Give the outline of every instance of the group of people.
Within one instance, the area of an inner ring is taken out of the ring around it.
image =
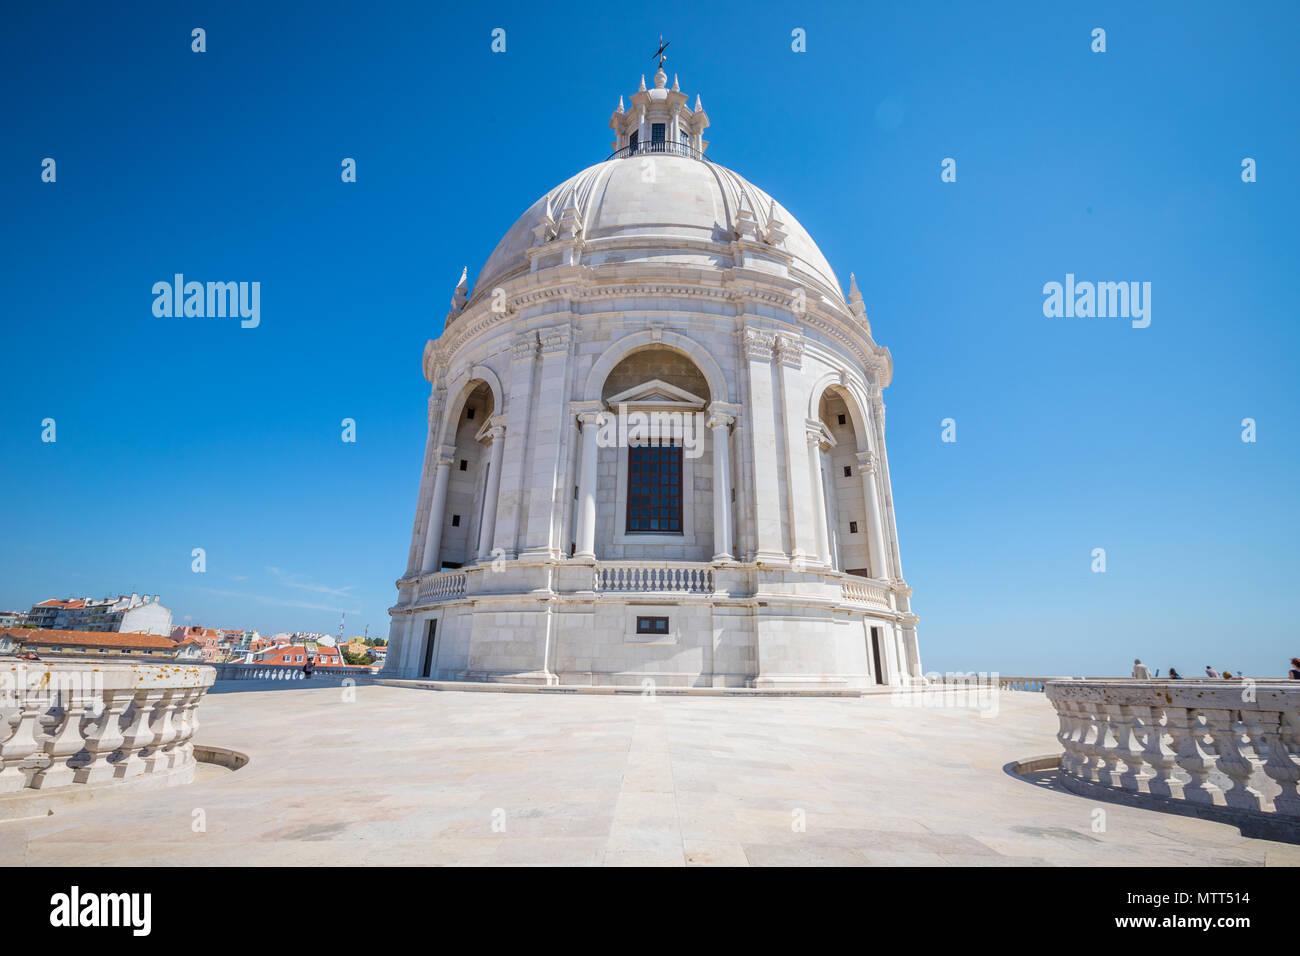
[[[1205,666],[1205,677],[1212,679],[1225,679],[1229,680],[1242,679],[1245,675],[1239,671],[1235,674],[1225,669],[1222,673],[1209,664]],[[1135,658],[1132,676],[1136,679],[1150,679],[1154,676],[1158,677],[1159,670],[1153,675],[1148,667],[1139,660]],[[1288,672],[1288,679],[1295,680],[1300,680],[1300,657],[1293,657],[1290,661],[1290,668]],[[1179,680],[1184,678],[1176,668],[1170,667],[1167,679]]]

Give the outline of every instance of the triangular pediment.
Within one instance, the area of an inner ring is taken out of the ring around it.
[[[681,388],[658,379],[653,379],[609,397],[606,403],[612,407],[623,405],[634,407],[677,408],[702,409],[707,403],[706,399]]]

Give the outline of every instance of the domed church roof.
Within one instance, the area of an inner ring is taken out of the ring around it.
[[[770,249],[771,255],[747,259],[746,267],[779,273],[786,269],[793,282],[810,281],[842,301],[839,283],[818,246],[786,208],[738,174],[704,157],[708,145],[700,135],[709,122],[698,96],[692,111],[674,79],[671,91],[666,88],[666,77],[661,68],[650,91],[643,81],[628,110],[621,99],[609,123],[616,133],[614,154],[551,189],[530,206],[499,242],[475,282],[475,299],[507,280],[530,271],[541,247],[559,236],[582,239],[581,264],[641,262],[719,268],[734,266],[734,242],[745,239]]]

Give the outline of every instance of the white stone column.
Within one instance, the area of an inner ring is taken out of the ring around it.
[[[437,454],[438,429],[445,400],[445,387],[441,385],[434,385],[428,400],[428,426],[425,453],[421,469],[411,540],[408,552],[407,576],[419,574],[423,557],[424,536],[420,534],[419,523],[422,509],[432,487],[434,464]]]
[[[594,545],[595,534],[598,445],[597,435],[603,416],[602,412],[584,412],[578,416],[582,425],[581,440],[581,455],[579,471],[577,537],[575,558],[595,560]]]
[[[496,523],[495,546],[504,550],[506,560],[517,558],[523,505],[529,493],[526,483],[527,442],[525,437],[530,434],[533,409],[532,395],[538,343],[536,331],[519,332],[514,339],[508,402],[508,433],[503,451],[502,473]]]
[[[812,560],[823,565],[829,565],[828,531],[825,495],[825,485],[821,469],[821,445],[824,439],[823,431],[820,425],[809,422],[806,431],[809,471],[809,494],[814,532],[815,553]]]
[[[835,494],[833,478],[833,465],[829,450],[822,450],[818,459],[823,483],[822,490],[826,504],[828,537],[828,565],[832,570],[843,571],[840,538],[842,531],[839,525],[838,503]]]
[[[743,333],[743,350],[746,360],[749,405],[746,414],[746,432],[751,445],[748,466],[752,470],[745,480],[751,480],[755,499],[748,503],[747,519],[753,528],[754,559],[761,563],[778,564],[787,560],[783,539],[781,514],[784,506],[780,493],[780,464],[776,450],[777,413],[771,364],[774,352],[775,337],[772,333],[754,328],[746,328]]]
[[[875,447],[879,455],[878,470],[879,474],[878,483],[883,502],[882,523],[886,535],[885,548],[889,569],[887,576],[902,579],[901,559],[899,551],[897,530],[893,505],[887,446],[885,440],[885,410],[879,386],[872,385],[868,388],[871,404],[871,424],[876,440]]]
[[[777,337],[778,407],[788,461],[782,463],[786,474],[787,497],[786,508],[790,524],[791,560],[796,566],[802,561],[814,566],[823,563],[824,546],[819,546],[818,541],[825,538],[824,510],[814,493],[821,481],[811,481],[813,471],[808,462],[799,460],[799,448],[804,446],[815,460],[815,445],[810,449],[805,441],[807,396],[804,390],[802,374],[804,345],[802,337],[782,332]]]
[[[480,562],[487,560],[491,557],[495,532],[497,506],[501,484],[502,454],[506,429],[502,424],[492,425],[489,432],[491,439],[487,481],[481,522],[477,557]]]
[[[426,531],[421,569],[423,574],[438,570],[442,528],[449,472],[454,459],[455,446],[444,445],[439,448],[434,482]]]
[[[711,411],[707,424],[712,434],[713,470],[713,521],[715,553],[712,560],[716,562],[729,562],[734,560],[732,550],[731,505],[730,499],[731,479],[729,427],[734,417]]]
[[[555,401],[568,393],[569,352],[572,334],[568,324],[539,330],[541,361],[537,372],[539,394],[543,400],[532,412],[527,439],[532,455],[532,465],[526,483],[531,491],[521,553],[531,557],[550,558],[559,556],[562,550],[554,540],[555,514],[559,497],[564,491],[560,484],[564,470],[561,466],[562,429],[567,428],[567,407]]]
[[[883,528],[876,475],[877,463],[875,454],[870,450],[858,453],[859,472],[862,477],[867,514],[868,547],[872,577],[879,579],[888,579],[888,571],[885,559]]]

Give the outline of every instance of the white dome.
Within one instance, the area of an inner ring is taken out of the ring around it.
[[[582,265],[622,262],[650,262],[726,269],[733,264],[733,242],[737,235],[737,214],[742,210],[763,232],[773,225],[781,232],[768,243],[792,257],[788,275],[794,282],[813,281],[842,300],[838,280],[814,241],[783,205],[732,171],[707,160],[671,155],[647,157],[639,155],[608,160],[584,170],[540,197],[516,222],[497,245],[475,282],[476,297],[531,268],[527,253],[536,243],[534,229],[547,212],[557,221],[572,207],[582,224]],[[777,273],[779,256],[767,266]],[[646,169],[653,169],[652,181],[644,181]]]

